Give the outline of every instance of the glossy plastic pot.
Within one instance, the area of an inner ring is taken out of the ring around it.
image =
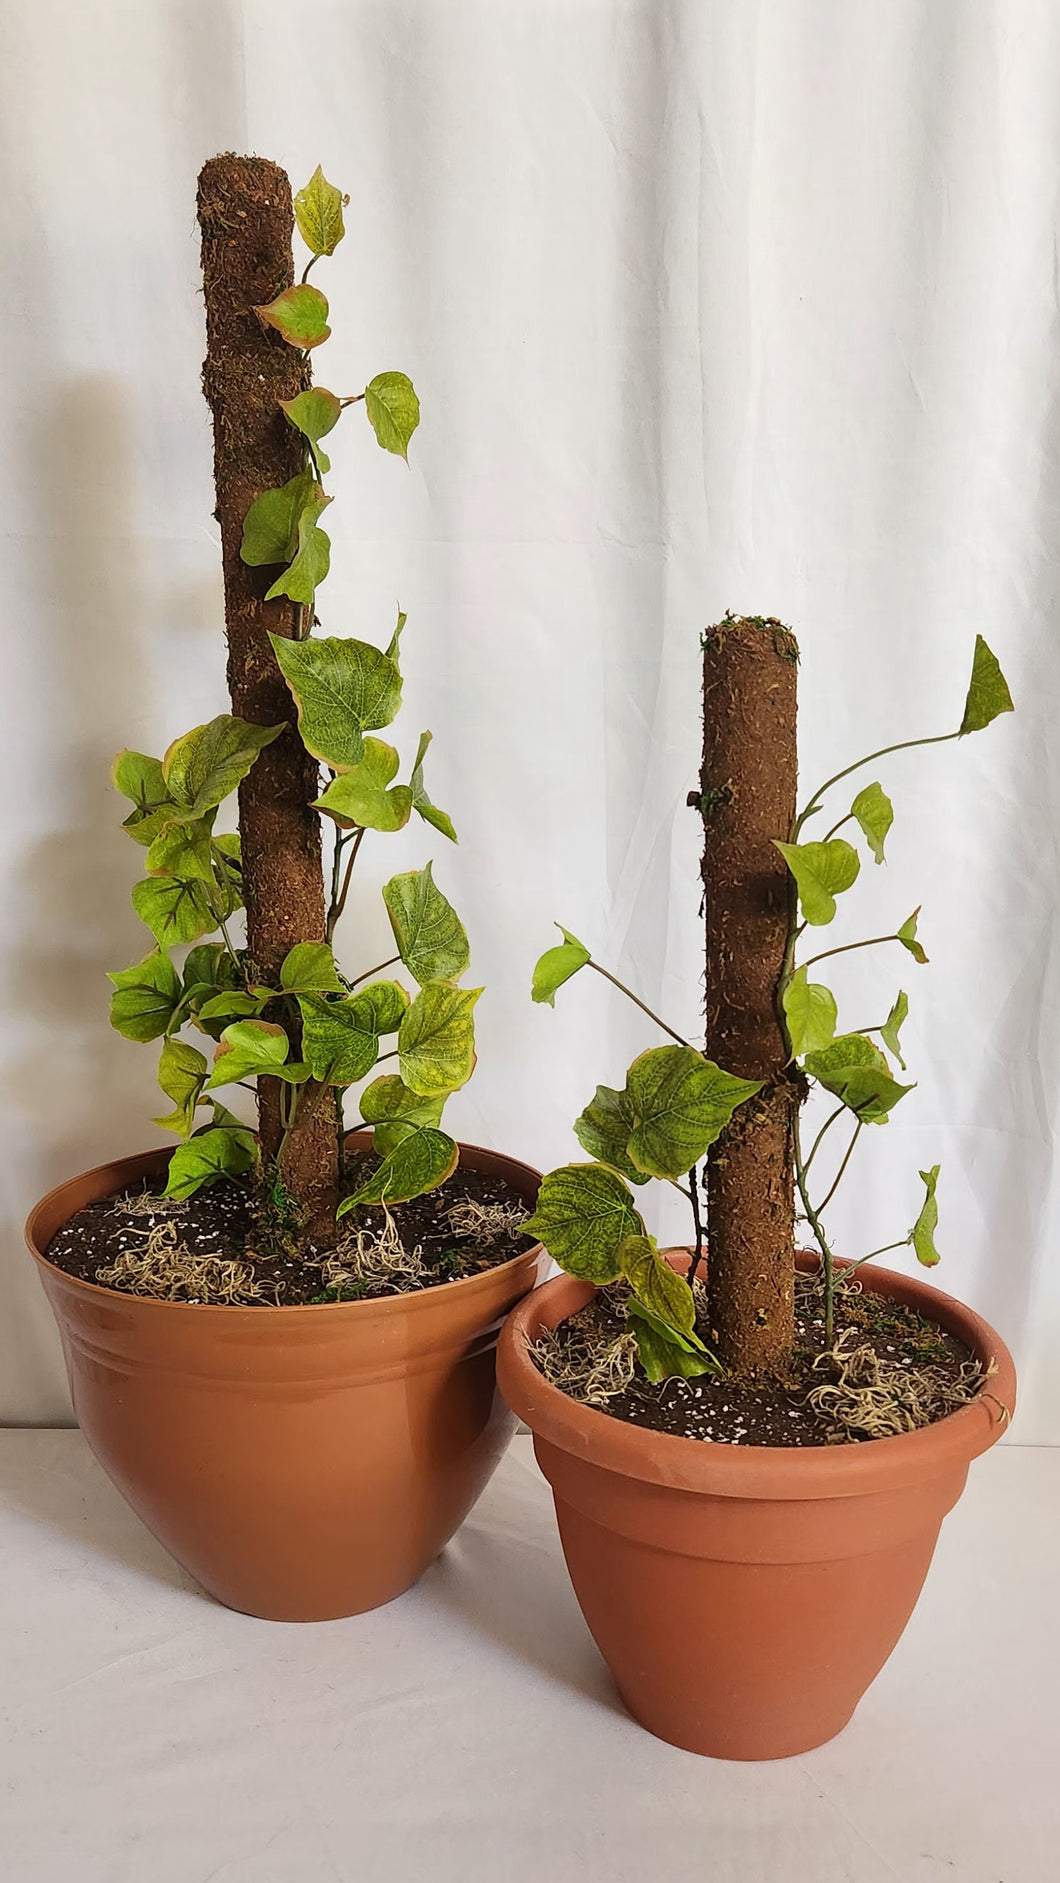
[[[942,1520],[961,1494],[970,1462],[998,1439],[1015,1402],[1012,1358],[995,1332],[969,1309],[919,1280],[870,1267],[861,1271],[864,1285],[916,1309],[959,1338],[994,1371],[985,1394],[938,1423],[902,1436],[815,1448],[745,1447],[654,1433],[577,1403],[546,1381],[530,1357],[529,1345],[592,1298],[593,1287],[564,1275],[546,1283],[512,1312],[501,1335],[497,1374],[508,1403],[532,1429],[539,1466],[551,1484],[566,1562],[586,1621],[632,1715],[651,1732],[687,1750],[729,1759],[764,1760],[806,1751],[838,1734],[895,1646],[911,1614],[930,1564]]]
[[[27,1239],[59,1326],[76,1417],[97,1459],[150,1530],[207,1590],[228,1606],[269,1620],[304,1621],[350,1616],[389,1601],[413,1584],[467,1516],[506,1448],[515,1423],[495,1388],[495,1347],[502,1316],[534,1285],[543,1256],[538,1247],[477,1276],[404,1295],[336,1305],[243,1308],[160,1302],[78,1281],[46,1260],[47,1244],[69,1218],[92,1201],[159,1177],[168,1156],[162,1151],[119,1160],[64,1183],[37,1205],[27,1224]],[[460,1147],[464,1166],[504,1178],[532,1208],[540,1175],[522,1163],[477,1147]],[[352,1133],[353,1149],[368,1138]]]

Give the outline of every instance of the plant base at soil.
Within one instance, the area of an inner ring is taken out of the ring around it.
[[[651,1383],[641,1370],[626,1322],[624,1283],[602,1290],[573,1316],[539,1339],[533,1357],[548,1381],[578,1401],[648,1430],[707,1441],[750,1446],[800,1447],[869,1441],[928,1425],[974,1399],[986,1383],[983,1368],[963,1343],[905,1304],[882,1297],[853,1277],[838,1290],[835,1340],[830,1350],[825,1343],[823,1287],[816,1270],[797,1273],[794,1352],[783,1376],[750,1383],[723,1373]],[[705,1291],[697,1284],[701,1336],[709,1339]]]

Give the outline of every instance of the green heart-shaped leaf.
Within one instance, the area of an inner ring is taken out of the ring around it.
[[[342,209],[350,200],[324,178],[322,168],[319,164],[308,184],[294,196],[294,208],[296,223],[303,240],[315,255],[330,256],[344,234]]]
[[[881,1039],[905,1071],[906,1063],[902,1055],[899,1038],[900,1030],[908,1014],[909,1005],[907,996],[904,991],[900,991],[884,1025],[880,1029]]]
[[[317,469],[322,475],[330,471],[330,459],[320,447],[319,440],[333,429],[342,413],[342,404],[335,394],[321,387],[312,387],[289,400],[279,402],[289,421],[311,444]]]
[[[797,884],[803,918],[811,925],[822,926],[831,922],[836,912],[835,895],[849,888],[859,875],[860,863],[856,850],[843,839],[833,838],[826,841],[792,845],[775,840],[775,846],[783,856]]]
[[[107,975],[115,989],[110,1005],[110,1023],[115,1030],[130,1040],[146,1043],[164,1034],[181,997],[181,980],[166,953],[156,949],[136,965]]]
[[[851,813],[864,833],[877,864],[884,863],[884,842],[893,822],[893,808],[891,802],[878,783],[871,783],[856,795],[851,808]]]
[[[222,1178],[235,1178],[250,1170],[256,1162],[257,1150],[253,1133],[245,1128],[218,1128],[212,1127],[177,1147],[170,1160],[165,1196],[174,1199],[187,1198],[205,1186]]]
[[[595,1159],[610,1166],[630,1181],[639,1185],[649,1181],[649,1175],[634,1165],[628,1155],[628,1143],[636,1122],[627,1093],[599,1085],[593,1099],[574,1123],[574,1131],[582,1147]]]
[[[691,1287],[660,1255],[653,1239],[645,1236],[633,1236],[624,1239],[619,1248],[617,1257],[621,1270],[634,1292],[638,1305],[652,1314],[670,1331],[689,1339],[695,1336],[695,1303]],[[701,1345],[697,1336],[693,1344]]]
[[[423,870],[404,873],[392,878],[384,887],[382,893],[402,962],[421,987],[432,981],[457,981],[469,967],[470,955],[466,933],[454,909],[433,881],[432,866],[428,863]]]
[[[186,882],[168,876],[148,878],[132,887],[132,902],[137,915],[150,929],[159,945],[164,948],[193,941],[218,927],[217,911],[207,892],[207,886],[196,880]],[[224,919],[233,911],[225,910]]]
[[[977,634],[974,649],[972,670],[960,731],[961,735],[986,728],[998,715],[1015,710],[1008,686],[997,660],[982,636]]]
[[[321,797],[314,801],[314,807],[332,817],[341,828],[367,828],[387,832],[397,831],[407,823],[413,806],[413,794],[409,786],[388,787],[398,768],[399,760],[396,750],[382,741],[365,737],[362,761],[333,779]]]
[[[251,505],[244,520],[240,559],[249,566],[266,566],[289,563],[298,552],[298,524],[306,506],[324,495],[311,470],[305,469],[282,486],[264,491]]]
[[[299,731],[309,753],[341,772],[360,764],[364,753],[364,732],[390,724],[401,704],[402,679],[393,661],[374,646],[354,639],[312,638],[298,643],[277,635],[269,635],[277,660],[297,707]]]
[[[419,422],[420,414],[419,401],[411,381],[404,373],[391,371],[376,375],[366,388],[365,397],[367,414],[381,448],[407,459],[408,444]]]
[[[826,1047],[834,1038],[837,1019],[837,1005],[831,992],[825,985],[808,983],[806,968],[800,967],[794,971],[784,988],[782,998],[794,1058],[799,1058],[805,1053]]]
[[[296,554],[290,564],[266,592],[265,600],[272,600],[284,596],[304,606],[312,606],[317,588],[328,575],[330,564],[330,540],[325,531],[318,526],[317,520],[322,511],[333,500],[322,493],[305,505],[298,518]]]
[[[457,1089],[468,1081],[475,1065],[473,1009],[483,989],[462,989],[449,982],[430,982],[422,988],[405,1013],[398,1034],[399,1071],[407,1087],[425,1097],[437,1096]]]
[[[918,963],[922,965],[927,964],[929,959],[921,943],[916,939],[918,918],[920,911],[919,906],[897,932],[897,938]]]
[[[324,294],[312,285],[303,283],[287,288],[269,304],[254,307],[254,311],[264,325],[274,328],[292,346],[305,350],[311,349],[327,340],[331,331],[328,322],[328,303]]]
[[[805,1055],[803,1063],[805,1071],[836,1096],[865,1123],[882,1123],[899,1100],[914,1088],[912,1084],[903,1086],[894,1080],[885,1057],[867,1036],[853,1034],[840,1037],[823,1050]]]
[[[427,1127],[411,1130],[396,1143],[367,1181],[355,1194],[343,1200],[337,1212],[340,1217],[359,1205],[371,1203],[397,1204],[433,1190],[446,1180],[457,1166],[459,1154],[457,1144],[443,1132]]]
[[[286,956],[280,970],[280,983],[283,991],[295,994],[306,992],[343,992],[344,988],[337,972],[331,947],[325,943],[301,943],[295,945]]]
[[[410,782],[413,807],[421,818],[456,844],[458,838],[449,815],[434,805],[427,794],[423,781],[423,761],[433,736],[429,730],[421,734]]]
[[[926,1198],[917,1219],[910,1233],[910,1239],[918,1259],[924,1266],[935,1266],[941,1257],[934,1244],[934,1233],[937,1227],[938,1213],[936,1198],[936,1189],[941,1166],[937,1165],[928,1170],[919,1173],[926,1188]]]
[[[533,1000],[554,1006],[555,995],[559,988],[591,960],[591,952],[575,937],[558,923],[564,942],[548,950],[540,957],[534,968],[531,995]]]
[[[560,1266],[577,1277],[603,1286],[620,1276],[619,1248],[628,1237],[644,1235],[644,1226],[627,1186],[616,1172],[596,1163],[568,1165],[547,1174],[542,1181],[534,1213],[521,1227],[524,1234],[537,1238]]]
[[[238,1020],[225,1027],[216,1051],[214,1066],[206,1087],[207,1091],[259,1076],[275,1076],[289,1083],[305,1083],[309,1070],[306,1065],[288,1061],[290,1045],[286,1032],[281,1026],[258,1019]]]
[[[158,1073],[158,1083],[163,1092],[173,1101],[174,1109],[168,1116],[155,1118],[153,1122],[185,1138],[189,1137],[194,1127],[195,1112],[209,1069],[205,1056],[194,1047],[177,1039],[166,1039],[160,1059]]]
[[[704,1350],[694,1350],[655,1317],[646,1312],[634,1300],[628,1308],[628,1323],[636,1338],[639,1361],[650,1383],[658,1384],[669,1378],[692,1378],[720,1370],[717,1360]]]
[[[172,801],[193,818],[200,818],[221,803],[246,777],[262,749],[280,736],[286,725],[261,726],[230,715],[221,715],[172,742],[161,762],[165,784]]]
[[[761,1081],[740,1079],[724,1071],[688,1046],[670,1045],[642,1053],[627,1072],[626,1099],[635,1121],[628,1143],[628,1155],[636,1166],[651,1176],[676,1179],[691,1170],[729,1122],[738,1105],[761,1089]]]
[[[366,1087],[360,1095],[361,1120],[374,1127],[374,1147],[384,1157],[415,1128],[421,1126],[436,1128],[440,1123],[445,1101],[444,1096],[426,1098],[410,1091],[398,1075],[382,1075]]]

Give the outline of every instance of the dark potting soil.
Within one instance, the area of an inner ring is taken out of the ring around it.
[[[503,1179],[460,1166],[435,1192],[390,1207],[389,1214],[401,1246],[419,1257],[416,1274],[389,1273],[364,1282],[351,1276],[351,1245],[360,1229],[372,1240],[387,1227],[385,1212],[374,1204],[349,1212],[338,1225],[339,1249],[322,1251],[310,1246],[303,1256],[274,1252],[258,1226],[251,1190],[237,1181],[223,1180],[179,1203],[149,1193],[119,1192],[99,1200],[74,1215],[54,1237],[47,1250],[48,1259],[71,1276],[126,1292],[194,1303],[208,1299],[243,1306],[301,1305],[414,1291],[473,1275],[508,1261],[531,1246],[513,1223],[530,1214],[520,1195]],[[448,1217],[455,1207],[468,1204],[506,1213],[512,1221],[493,1228],[454,1229]],[[379,1162],[371,1150],[347,1159],[347,1191],[358,1189]],[[149,1281],[135,1275],[136,1260],[149,1245],[159,1260]],[[211,1258],[207,1283],[197,1292],[196,1258]],[[346,1277],[337,1283],[327,1271],[329,1257]],[[134,1272],[98,1278],[116,1266]],[[229,1295],[218,1291],[218,1277],[233,1289]]]
[[[790,1366],[784,1377],[745,1385],[722,1373],[651,1384],[636,1361],[631,1381],[615,1392],[616,1376],[589,1378],[591,1366],[627,1331],[624,1283],[600,1290],[590,1303],[535,1345],[534,1357],[545,1376],[571,1396],[613,1417],[656,1431],[728,1444],[797,1447],[862,1441],[931,1423],[978,1395],[986,1380],[985,1370],[961,1342],[912,1309],[859,1286],[842,1285],[836,1295],[833,1349],[826,1346],[823,1291],[817,1274],[800,1272],[796,1279],[796,1341]],[[709,1331],[701,1311],[697,1332],[709,1343]]]

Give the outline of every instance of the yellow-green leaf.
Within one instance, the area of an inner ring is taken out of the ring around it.
[[[907,1068],[900,1047],[900,1030],[908,1014],[909,1007],[908,998],[904,991],[900,991],[886,1021],[880,1029],[880,1034],[884,1043],[898,1061],[903,1070]]]
[[[561,925],[556,923],[564,939],[563,943],[548,950],[539,958],[534,969],[531,993],[532,1000],[554,1006],[555,995],[559,988],[592,959],[589,949]]]
[[[117,755],[112,768],[112,780],[120,793],[133,802],[134,809],[123,823],[123,827],[136,842],[146,846],[150,845],[177,813],[166,789],[161,761],[125,748]]]
[[[522,1226],[522,1233],[539,1239],[558,1265],[577,1277],[603,1285],[615,1280],[621,1272],[618,1252],[625,1238],[644,1234],[644,1226],[628,1188],[618,1174],[601,1164],[570,1164],[547,1174],[542,1181],[534,1213]]]
[[[631,1182],[640,1185],[649,1181],[648,1174],[638,1169],[628,1156],[628,1143],[636,1121],[626,1092],[598,1085],[595,1096],[574,1123],[574,1132],[583,1148],[594,1158],[612,1167]]]
[[[457,1166],[459,1154],[456,1142],[438,1129],[422,1127],[411,1131],[394,1146],[360,1189],[341,1203],[337,1213],[340,1217],[360,1205],[383,1202],[389,1205],[409,1200],[436,1188],[450,1176]]]
[[[166,1116],[155,1118],[153,1122],[187,1139],[193,1130],[196,1107],[208,1074],[208,1063],[204,1055],[191,1045],[177,1039],[166,1039],[160,1059],[158,1073],[158,1083],[165,1095],[173,1101],[174,1110]]]
[[[689,1047],[676,1044],[646,1051],[634,1061],[627,1075],[626,1098],[635,1123],[628,1142],[628,1155],[637,1167],[654,1177],[677,1179],[692,1169],[725,1127],[738,1106],[761,1089],[761,1081],[741,1079],[726,1072]]]
[[[375,376],[366,388],[365,397],[367,415],[381,447],[407,459],[408,444],[419,422],[420,408],[418,399],[411,381],[404,373],[386,372]]]
[[[934,1233],[937,1227],[938,1213],[936,1189],[941,1166],[937,1165],[926,1171],[920,1171],[920,1176],[926,1188],[925,1200],[917,1219],[910,1233],[910,1240],[919,1261],[926,1266],[935,1266],[941,1258],[934,1244]]]
[[[462,989],[449,982],[432,982],[423,987],[404,1014],[398,1034],[399,1071],[407,1087],[423,1096],[437,1096],[458,1089],[470,1078],[475,1063],[473,1009],[483,989]]]
[[[310,753],[340,772],[348,770],[362,761],[365,731],[386,726],[395,716],[401,703],[402,679],[393,661],[374,646],[354,639],[312,638],[298,643],[277,635],[270,635],[276,658],[297,706],[300,736]]]
[[[248,1129],[211,1127],[178,1146],[170,1159],[165,1196],[172,1199],[185,1199],[205,1186],[222,1178],[235,1178],[250,1170],[256,1162],[257,1151],[253,1133]]]
[[[1008,686],[997,660],[982,636],[977,634],[974,649],[972,671],[960,731],[961,735],[986,728],[998,715],[1015,710]]]
[[[851,808],[851,813],[863,832],[877,864],[884,863],[884,842],[893,822],[893,806],[878,782],[870,784],[857,794]]]
[[[917,926],[920,909],[919,906],[898,930],[896,937],[919,964],[927,964],[929,959],[922,945],[917,938]]]
[[[207,892],[207,886],[196,880],[186,882],[167,876],[147,878],[133,886],[132,902],[137,915],[149,928],[162,949],[193,941],[218,927],[218,916]]]
[[[860,863],[856,850],[842,838],[833,838],[826,841],[792,845],[775,839],[775,846],[784,857],[797,884],[802,914],[807,923],[818,926],[831,922],[836,912],[835,895],[849,888],[859,875]]]
[[[374,1147],[384,1157],[414,1129],[421,1126],[436,1128],[440,1123],[445,1101],[445,1096],[426,1098],[410,1091],[399,1075],[382,1075],[365,1088],[360,1095],[360,1108],[362,1121],[374,1127]]]
[[[306,504],[299,516],[297,527],[297,550],[293,560],[266,592],[265,600],[270,600],[285,596],[304,606],[313,606],[316,588],[326,579],[330,565],[330,537],[318,526],[317,518],[332,499],[322,494]]]
[[[110,1022],[113,1028],[128,1039],[146,1043],[164,1034],[181,997],[181,981],[167,954],[157,948],[136,965],[107,975],[115,989],[110,1006]]]
[[[413,807],[419,816],[456,844],[458,839],[451,819],[448,814],[434,805],[427,794],[423,780],[423,761],[432,740],[432,733],[428,731],[421,734],[410,782]]]
[[[314,802],[314,807],[332,817],[341,828],[363,827],[386,832],[396,831],[407,823],[413,806],[413,795],[410,787],[401,785],[387,789],[398,769],[399,761],[397,750],[381,741],[367,736],[361,761],[332,780],[323,795]]]
[[[342,413],[342,405],[337,396],[323,387],[312,387],[288,400],[279,402],[289,421],[311,444],[317,469],[322,475],[330,470],[330,459],[320,447],[319,440],[333,429]]]
[[[289,1083],[304,1083],[310,1071],[306,1065],[288,1061],[289,1041],[283,1027],[260,1019],[237,1020],[224,1028],[216,1052],[213,1070],[205,1089],[209,1091],[261,1075],[278,1077]]]
[[[898,1100],[914,1088],[912,1084],[903,1086],[894,1080],[885,1057],[868,1037],[853,1034],[842,1036],[820,1051],[806,1054],[803,1063],[805,1071],[838,1097],[863,1123],[883,1123]]]
[[[809,1051],[818,1050],[830,1044],[835,1035],[837,1008],[834,996],[825,985],[808,983],[806,968],[800,966],[792,975],[784,987],[782,998],[794,1059]]]
[[[379,1034],[397,1030],[409,996],[396,983],[382,982],[340,1000],[330,1000],[320,994],[308,994],[298,997],[303,1020],[302,1050],[315,1078],[324,1083],[350,1085],[370,1071],[379,1055]]]
[[[328,324],[328,303],[324,294],[312,285],[302,283],[288,288],[267,305],[256,306],[254,310],[263,324],[274,328],[290,345],[308,351],[328,339],[331,330]]]
[[[319,164],[308,184],[294,196],[294,208],[296,223],[303,240],[314,255],[330,256],[344,235],[343,208],[349,201],[349,197],[344,195],[324,178],[322,168]]]
[[[152,875],[168,875],[187,880],[195,879],[212,884],[214,880],[212,841],[212,828],[216,812],[213,808],[204,818],[183,817],[166,825],[150,845],[145,861],[146,870]]]
[[[382,892],[401,959],[415,980],[423,987],[431,981],[457,981],[470,965],[470,954],[466,933],[454,909],[433,881],[432,867],[429,862],[423,870],[404,873],[389,880]]]
[[[693,1378],[707,1373],[720,1371],[719,1362],[698,1343],[695,1348],[633,1299],[628,1308],[628,1324],[636,1339],[639,1359],[646,1376],[651,1383],[658,1384],[669,1378]]]
[[[344,989],[336,968],[332,948],[326,943],[307,943],[295,944],[286,956],[280,970],[280,983],[283,991],[295,994],[314,991],[343,993]]]
[[[298,531],[299,519],[308,504],[324,495],[311,470],[305,469],[282,486],[264,491],[251,505],[244,520],[240,559],[249,566],[266,566],[289,563],[297,553],[299,544]]]
[[[172,743],[161,762],[167,791],[179,808],[197,819],[216,806],[235,789],[249,772],[261,750],[280,736],[285,725],[262,726],[230,715],[220,715],[206,724],[195,728]]]
[[[695,1303],[691,1287],[661,1256],[653,1239],[646,1236],[631,1236],[623,1240],[618,1249],[617,1257],[622,1273],[630,1284],[639,1303],[671,1330],[688,1339],[695,1335]]]

